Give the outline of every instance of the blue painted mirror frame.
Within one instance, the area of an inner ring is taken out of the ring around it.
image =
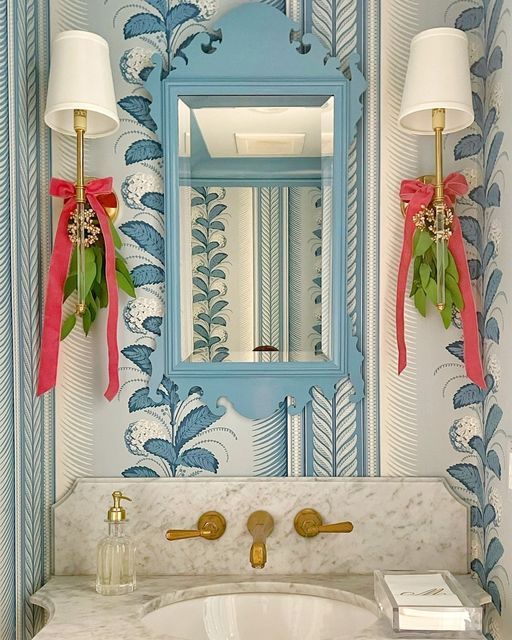
[[[310,391],[313,386],[320,387],[327,398],[333,396],[336,383],[342,378],[349,376],[354,389],[353,402],[358,402],[363,397],[362,356],[350,328],[346,297],[347,272],[346,268],[347,172],[348,150],[362,114],[361,97],[367,85],[357,65],[359,56],[353,55],[349,61],[350,80],[341,72],[339,59],[331,56],[315,36],[308,34],[297,40],[297,26],[278,10],[260,3],[248,3],[225,14],[215,27],[214,36],[204,33],[197,35],[178,57],[173,58],[170,72],[166,74],[162,58],[154,57],[155,66],[145,85],[152,96],[151,113],[162,143],[165,168],[165,206],[166,304],[162,332],[152,357],[151,395],[155,397],[164,373],[184,391],[200,386],[205,404],[223,406],[221,398],[227,397],[240,414],[253,418],[268,416],[287,396],[294,399],[289,412],[300,412],[311,398]],[[181,361],[180,304],[180,229],[178,143],[178,97],[194,95],[273,95],[280,96],[331,95],[335,98],[333,172],[338,178],[333,181],[332,317],[339,320],[332,323],[332,359],[326,362],[185,362]]]

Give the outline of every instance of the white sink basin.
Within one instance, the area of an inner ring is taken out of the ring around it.
[[[376,606],[364,599],[341,591],[326,590],[330,597],[296,593],[261,591],[253,592],[224,593],[200,597],[190,594],[189,598],[168,604],[146,614],[142,620],[148,630],[162,637],[184,640],[350,640],[356,634],[369,626],[377,620]],[[188,597],[184,591],[180,597]]]

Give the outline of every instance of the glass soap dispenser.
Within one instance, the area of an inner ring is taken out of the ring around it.
[[[114,491],[112,495],[113,499],[113,505],[107,512],[108,535],[99,541],[97,548],[97,568],[96,591],[103,595],[123,595],[134,591],[136,587],[135,556],[135,548],[131,540],[125,535],[126,511],[120,504],[121,500],[132,500],[123,495],[121,491]]]

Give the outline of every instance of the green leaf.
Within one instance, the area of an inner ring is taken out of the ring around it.
[[[428,231],[417,229],[414,235],[413,246],[413,255],[418,256],[422,255],[433,245],[433,241]]]
[[[91,262],[86,261],[85,270],[85,296],[90,292],[92,285],[95,280],[96,276],[96,265],[95,261]]]
[[[431,269],[428,264],[424,263],[422,263],[419,268],[419,274],[421,282],[422,287],[426,290],[426,288],[429,282],[431,274]]]
[[[455,280],[458,284],[459,280],[459,274],[453,257],[451,251],[448,250],[448,261],[446,271],[446,273],[451,275]]]
[[[118,255],[115,262],[116,270],[122,274],[132,285],[133,288],[133,284],[130,272],[126,264],[126,263],[122,257]]]
[[[116,249],[120,249],[122,246],[122,242],[117,230],[112,222],[110,218],[108,218],[109,227],[110,229],[114,245]]]
[[[88,335],[92,322],[91,314],[88,307],[87,306],[85,312],[82,318],[83,330],[86,336]]]
[[[108,305],[108,290],[107,285],[105,280],[102,280],[100,283],[99,300],[100,308],[106,308]]]
[[[432,278],[430,278],[426,288],[426,292],[428,297],[434,306],[438,305],[437,304],[437,286],[436,281]]]
[[[449,291],[447,289],[445,292],[445,305],[444,309],[440,311],[440,313],[445,329],[447,329],[450,327],[452,320],[452,303],[453,305],[452,297]]]
[[[454,306],[460,311],[464,308],[464,303],[462,295],[457,281],[447,272],[446,275],[446,289],[450,292],[453,302]]]
[[[426,300],[427,300],[425,292],[422,288],[418,288],[414,296],[414,302],[416,307],[422,316],[425,317],[426,315]]]
[[[64,300],[66,300],[77,287],[77,278],[76,273],[68,276],[65,282],[64,287],[63,294],[64,292]]]
[[[95,256],[96,266],[96,280],[99,284],[102,278],[103,254],[103,250],[98,246],[93,247]]]
[[[126,279],[124,275],[118,271],[116,271],[116,277],[119,288],[124,291],[130,296],[135,298],[136,296],[135,290],[132,283]]]
[[[62,323],[60,340],[64,340],[67,337],[74,327],[76,323],[76,314],[70,314]]]

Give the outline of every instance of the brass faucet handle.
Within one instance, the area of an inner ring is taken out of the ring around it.
[[[221,514],[215,511],[210,511],[201,515],[198,521],[197,529],[191,530],[179,530],[169,529],[166,533],[166,538],[170,541],[200,537],[209,540],[217,540],[223,535],[226,529],[226,520]]]
[[[350,533],[353,529],[353,524],[349,521],[331,524],[323,524],[323,520],[320,514],[315,509],[302,509],[296,516],[294,522],[294,526],[297,533],[303,537],[314,537],[320,533]]]

